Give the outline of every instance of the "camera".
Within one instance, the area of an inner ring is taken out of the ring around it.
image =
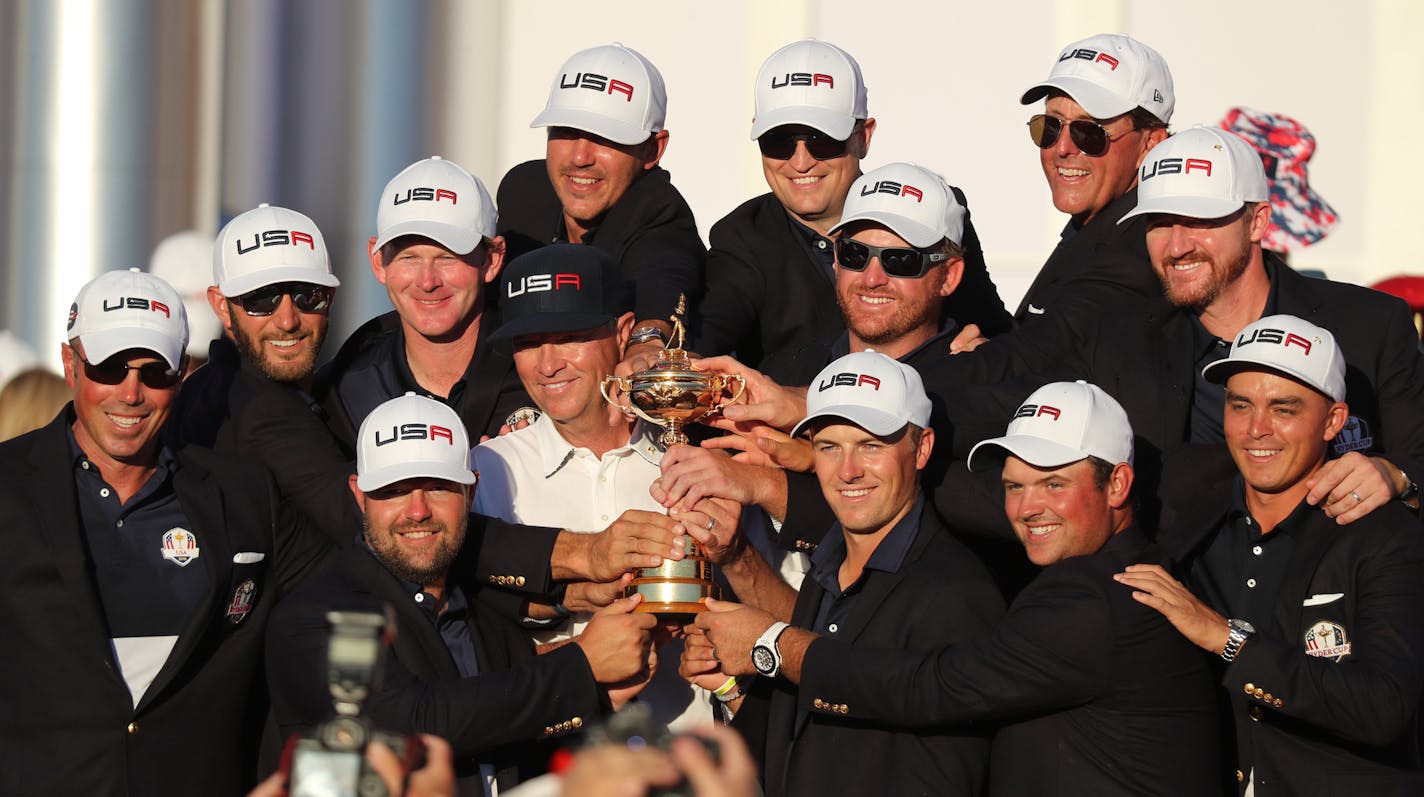
[[[645,704],[632,701],[601,724],[596,725],[587,731],[582,748],[606,745],[621,745],[637,749],[652,747],[666,752],[670,751],[673,740],[682,734],[675,734],[664,724],[653,717],[651,709]],[[675,787],[648,790],[648,797],[692,797],[693,792],[685,780]],[[714,741],[688,733],[687,738],[692,738],[701,743],[715,761],[720,761],[719,748]]]
[[[326,614],[331,629],[328,645],[327,683],[335,714],[309,734],[292,736],[282,759],[288,775],[288,797],[388,797],[388,790],[378,774],[372,771],[364,755],[369,742],[381,741],[402,758],[408,772],[420,766],[424,748],[418,737],[380,730],[362,715],[362,707],[380,677],[386,648],[395,623],[388,611],[334,610]]]

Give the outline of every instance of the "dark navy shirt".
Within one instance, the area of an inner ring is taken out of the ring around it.
[[[1265,626],[1270,619],[1279,589],[1285,578],[1294,550],[1297,546],[1304,513],[1314,509],[1303,500],[1292,513],[1268,533],[1262,534],[1259,522],[1251,516],[1245,502],[1243,480],[1238,476],[1233,487],[1232,507],[1201,557],[1193,568],[1192,579],[1200,588],[1208,603],[1221,608],[1228,617],[1243,619],[1259,628]]]
[[[140,490],[122,505],[115,491],[79,447],[71,429],[67,431],[73,462],[73,470],[83,533],[91,560],[100,603],[111,638],[176,636],[181,634],[209,589],[210,574],[202,559],[203,538],[193,531],[171,484],[176,461],[169,448],[160,448],[157,468]]]
[[[833,241],[792,217],[793,227],[799,234],[802,241],[815,261],[823,267],[826,275],[834,281],[834,271],[835,259]]]
[[[845,619],[849,615],[854,603],[871,571],[876,570],[887,573],[896,573],[904,561],[918,534],[924,498],[922,493],[917,498],[910,510],[880,542],[870,556],[857,580],[842,590],[839,581],[839,569],[845,560],[847,552],[843,528],[838,524],[828,533],[811,558],[809,576],[824,589],[812,631],[825,636],[836,638]]]

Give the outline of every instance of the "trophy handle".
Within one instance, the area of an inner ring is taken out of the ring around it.
[[[619,407],[623,411],[634,415],[648,422],[660,427],[666,428],[666,422],[650,416],[643,411],[632,401],[625,402],[615,399],[609,392],[610,386],[616,385],[622,395],[626,396],[631,392],[628,378],[609,374],[600,384],[600,393],[607,402]]]
[[[736,402],[742,395],[746,386],[746,379],[739,374],[725,374],[719,376],[722,390],[726,390],[730,393],[716,404],[713,411],[719,412],[728,405]],[[735,382],[735,390],[728,389]]]

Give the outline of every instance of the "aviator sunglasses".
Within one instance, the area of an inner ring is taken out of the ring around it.
[[[178,384],[181,380],[182,374],[181,370],[170,368],[165,362],[157,361],[134,366],[112,357],[98,364],[90,363],[71,347],[75,357],[83,364],[86,378],[95,383],[108,386],[118,385],[126,380],[129,371],[137,371],[141,382],[146,387],[152,389],[168,389]]]
[[[1133,127],[1115,137],[1111,136],[1101,124],[1088,120],[1074,120],[1070,122],[1057,116],[1036,113],[1027,123],[1031,137],[1036,145],[1042,149],[1048,149],[1056,144],[1066,123],[1071,140],[1082,153],[1090,157],[1100,157],[1107,152],[1110,144],[1138,128]]]
[[[818,162],[843,157],[847,153],[848,140],[840,140],[820,132],[798,132],[774,129],[758,137],[757,142],[762,155],[775,160],[789,160],[795,155],[797,141],[804,142],[808,153]]]
[[[849,239],[839,239],[835,245],[837,261],[841,267],[853,271],[863,271],[873,257],[878,257],[886,274],[891,276],[905,278],[920,278],[936,263],[950,259],[947,254],[904,247],[877,247]]]
[[[248,316],[261,317],[273,315],[279,307],[284,296],[290,296],[297,309],[304,313],[317,313],[327,310],[330,304],[332,292],[329,287],[306,283],[290,282],[265,286],[243,294],[230,300],[236,302]]]

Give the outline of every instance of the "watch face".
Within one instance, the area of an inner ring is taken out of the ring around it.
[[[1230,622],[1234,628],[1245,633],[1250,634],[1256,633],[1256,630],[1252,624],[1244,620],[1235,619]]]
[[[752,657],[755,668],[762,674],[770,674],[775,665],[775,656],[769,648],[762,646],[757,646],[752,649]]]

